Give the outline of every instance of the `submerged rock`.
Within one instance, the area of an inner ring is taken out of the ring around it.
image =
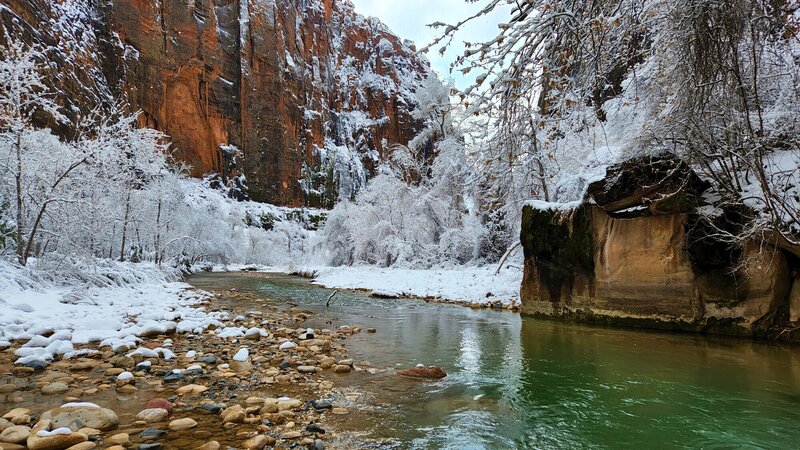
[[[404,377],[415,378],[434,379],[438,379],[443,378],[447,376],[446,372],[438,366],[421,367],[417,366],[412,368],[405,369],[397,372],[399,376],[400,375]]]

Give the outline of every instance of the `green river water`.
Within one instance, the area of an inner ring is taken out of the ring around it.
[[[335,425],[343,433],[334,441],[345,447],[363,448],[478,449],[535,448],[769,448],[784,449],[800,447],[800,349],[736,339],[587,326],[526,318],[512,313],[472,309],[413,300],[379,300],[358,292],[339,292],[326,310],[325,302],[331,291],[314,286],[308,280],[277,274],[202,274],[188,280],[198,288],[236,288],[242,291],[260,293],[267,302],[283,305],[293,303],[316,312],[307,325],[326,329],[345,324],[377,328],[377,334],[358,333],[346,342],[355,361],[368,360],[375,369],[390,369],[371,375],[363,372],[343,376],[335,383],[358,393],[348,406],[353,412]],[[420,364],[443,366],[450,376],[438,381],[407,380],[396,375],[392,369]]]

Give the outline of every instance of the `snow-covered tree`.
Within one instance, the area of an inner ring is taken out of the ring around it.
[[[708,201],[724,208],[743,206],[752,211],[752,219],[733,240],[741,241],[748,235],[766,236],[777,232],[783,240],[796,241],[800,228],[797,224],[798,136],[797,120],[800,64],[798,38],[800,7],[796,2],[764,0],[608,0],[587,2],[576,0],[530,0],[522,2],[483,0],[481,11],[455,24],[434,23],[443,32],[426,50],[437,48],[443,52],[467,23],[510,5],[510,13],[495,37],[484,42],[465,42],[466,50],[451,66],[476,81],[459,94],[470,113],[485,117],[492,125],[481,153],[483,200],[490,210],[500,212],[509,227],[516,223],[520,200],[535,198],[554,201],[581,199],[590,180],[602,174],[604,166],[635,156],[669,150],[682,156],[716,184],[719,193]]]

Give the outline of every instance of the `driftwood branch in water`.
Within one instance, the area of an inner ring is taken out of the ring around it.
[[[334,290],[327,299],[326,303],[326,307],[329,307],[330,302],[333,297],[338,293],[338,290]]]

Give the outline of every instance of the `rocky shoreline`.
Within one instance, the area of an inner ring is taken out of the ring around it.
[[[212,327],[200,334],[161,334],[144,337],[137,347],[90,348],[80,357],[59,360],[47,365],[13,365],[14,353],[20,342],[0,353],[0,399],[5,406],[0,412],[0,450],[26,449],[43,450],[107,448],[117,450],[128,448],[140,450],[194,448],[209,450],[221,448],[323,448],[335,435],[335,417],[347,415],[353,399],[336,387],[336,382],[354,372],[378,372],[365,361],[357,363],[350,359],[344,341],[353,334],[361,332],[360,327],[343,325],[330,329],[311,329],[301,325],[313,313],[297,307],[272,307],[254,295],[225,290],[198,305],[210,311],[228,310],[230,319],[222,321],[224,327]]]

